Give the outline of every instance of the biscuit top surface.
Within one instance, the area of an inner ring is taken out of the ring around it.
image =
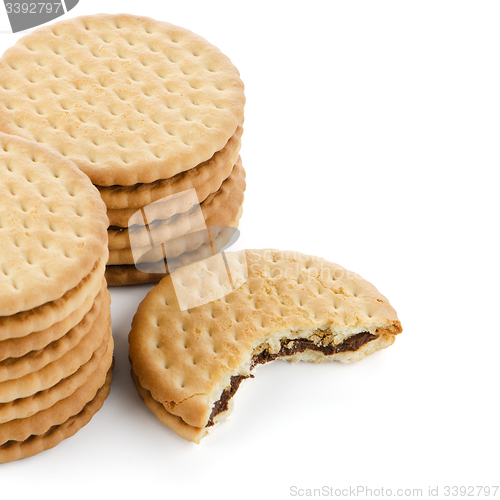
[[[165,179],[192,168],[208,159],[225,145],[243,119],[244,93],[238,71],[227,57],[205,40],[189,31],[164,22],[138,16],[101,14],[70,19],[40,28],[22,38],[4,53],[0,61],[0,131],[18,135],[49,146],[72,160],[99,186],[130,185]]]
[[[25,311],[57,299],[79,284],[82,279],[90,273],[99,259],[107,258],[107,223],[106,210],[97,190],[90,181],[71,161],[52,151],[18,137],[0,134],[0,316],[6,316]]]
[[[227,261],[246,263],[248,276],[244,284],[225,297],[192,309],[180,311],[171,277],[167,276],[148,293],[135,315],[129,337],[131,362],[142,386],[148,390],[157,401],[179,403],[194,397],[218,398],[221,389],[227,386],[231,375],[248,375],[252,354],[260,346],[267,343],[269,348],[279,350],[279,339],[309,336],[313,330],[318,335],[331,331],[330,342],[339,343],[345,338],[356,333],[387,328],[395,333],[400,332],[400,324],[395,311],[384,296],[372,285],[357,275],[336,264],[300,253],[271,250],[247,250],[243,252],[226,252]],[[190,285],[194,293],[203,293],[207,281],[220,279],[204,261],[184,281]]]

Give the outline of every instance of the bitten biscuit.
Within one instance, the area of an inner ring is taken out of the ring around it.
[[[321,362],[327,360],[354,361],[392,344],[402,329],[396,313],[385,297],[372,285],[358,275],[326,260],[298,253],[273,250],[249,250],[226,254],[228,259],[247,268],[248,274],[243,285],[224,297],[194,308],[180,311],[172,277],[168,276],[149,292],[135,315],[129,337],[129,354],[138,392],[162,422],[183,437],[198,442],[215,423],[227,417],[231,409],[232,399],[242,380],[252,377],[255,366],[280,358],[292,361],[303,360]],[[177,282],[194,285],[184,291],[195,298],[221,279],[206,261],[186,268],[186,276]]]

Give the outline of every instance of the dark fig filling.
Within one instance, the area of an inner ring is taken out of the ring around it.
[[[251,370],[258,364],[264,364],[280,357],[291,356],[297,353],[301,353],[308,349],[321,352],[326,356],[330,356],[340,352],[355,351],[367,343],[377,338],[379,335],[374,335],[367,332],[363,332],[352,336],[347,339],[342,343],[337,345],[323,345],[314,343],[314,341],[309,339],[297,339],[293,340],[285,339],[281,339],[281,347],[278,353],[271,353],[265,350],[252,357]],[[220,398],[214,405],[208,422],[206,428],[214,425],[214,418],[221,413],[227,411],[229,402],[238,389],[242,381],[246,378],[253,378],[253,375],[244,376],[242,375],[231,376],[230,385],[223,392]]]

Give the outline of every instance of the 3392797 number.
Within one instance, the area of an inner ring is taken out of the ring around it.
[[[461,496],[459,497],[468,496],[496,496],[500,486],[444,486],[444,496],[449,497],[449,496],[454,497]]]
[[[44,13],[49,14],[54,13],[58,13],[59,9],[62,9],[62,3],[49,2],[45,3],[37,2],[31,2],[21,3],[18,2],[14,3],[5,3],[7,14],[39,14]]]

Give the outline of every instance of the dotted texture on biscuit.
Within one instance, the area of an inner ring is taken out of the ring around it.
[[[279,338],[320,337],[330,334],[323,342],[341,343],[348,336],[361,332],[397,334],[402,330],[395,311],[384,296],[372,285],[358,275],[325,260],[295,252],[283,252],[275,250],[248,250],[243,252],[225,253],[230,259],[248,267],[248,278],[242,286],[225,297],[186,311],[180,311],[171,276],[167,276],[148,293],[135,315],[129,337],[131,362],[142,386],[170,412],[182,417],[188,424],[203,427],[206,423],[213,403],[228,385],[232,375],[249,375],[252,355],[257,348],[264,346],[272,352],[279,352]],[[220,277],[203,261],[184,280],[190,287],[185,293],[202,294],[207,280],[217,283]]]
[[[90,273],[80,282],[78,286],[68,291],[60,299],[45,303],[33,309],[23,311],[11,316],[0,316],[0,342],[9,339],[20,339],[29,335],[50,329],[60,322],[67,321],[71,317],[72,321],[68,323],[68,330],[77,324],[90,309],[102,285],[103,280],[102,276],[106,267],[106,259],[101,259]],[[72,314],[80,309],[80,314]]]
[[[106,210],[98,192],[86,176],[79,171],[73,163],[59,154],[18,137],[0,134],[0,316],[7,316],[32,309],[50,301],[56,300],[75,287],[91,272],[98,260],[107,257],[107,223]]]
[[[128,213],[123,218],[128,222],[133,210],[145,206],[158,200],[193,188],[196,189],[199,202],[204,201],[208,195],[218,190],[223,181],[229,177],[238,158],[241,145],[241,137],[243,130],[240,125],[222,150],[218,151],[207,161],[202,163],[191,169],[167,179],[163,179],[147,184],[136,184],[132,186],[111,186],[107,187],[97,186],[108,209],[108,216],[110,220],[110,225],[123,225],[115,222],[116,216],[120,214],[120,210]]]
[[[19,41],[0,58],[0,130],[45,144],[71,159],[99,186],[130,185],[165,179],[192,168],[208,159],[225,145],[243,119],[244,95],[239,73],[227,57],[207,41],[191,32],[167,23],[131,15],[108,15],[102,14],[65,20],[36,30]]]

